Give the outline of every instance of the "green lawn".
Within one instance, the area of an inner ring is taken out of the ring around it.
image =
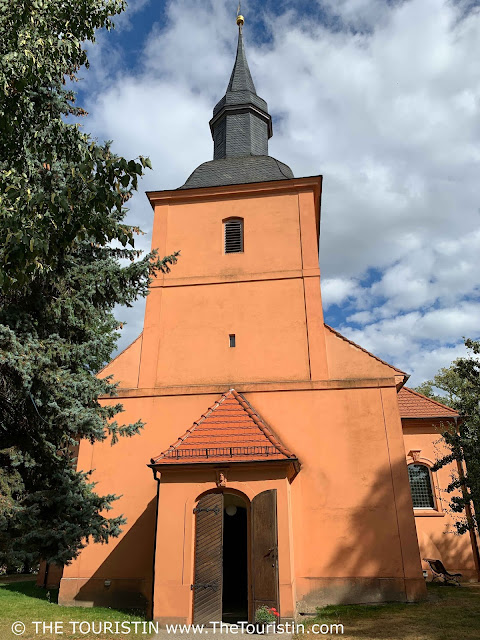
[[[345,640],[480,640],[480,584],[466,585],[460,587],[446,586],[438,584],[428,584],[428,600],[422,603],[412,604],[360,605],[329,606],[319,610],[318,614],[312,623],[329,625],[339,623],[344,625],[344,633],[337,636]],[[307,633],[299,635],[300,640],[307,640]],[[312,633],[308,633],[308,639],[312,640]],[[323,636],[315,634],[314,638]]]
[[[133,633],[109,633],[97,635],[97,633],[83,633],[69,623],[72,621],[90,623],[94,623],[98,626],[100,622],[108,621],[121,623],[125,621],[131,624],[136,621],[141,622],[145,620],[144,616],[112,609],[97,607],[93,608],[65,607],[57,605],[58,590],[46,590],[35,586],[35,583],[30,581],[3,583],[0,577],[0,640],[11,640],[16,637],[20,637],[26,640],[45,640],[81,638],[88,640],[95,638],[113,638],[117,639],[130,638],[149,638],[152,634],[143,634],[140,626],[138,635],[134,631],[134,625],[131,626]],[[38,634],[32,621],[49,622],[58,621],[59,625],[57,629],[58,633],[47,628],[44,633],[41,625],[38,626]],[[23,622],[26,626],[26,631],[21,636],[17,636],[12,633],[12,624],[18,621]],[[88,626],[84,625],[83,631],[88,631]]]
[[[337,636],[346,640],[480,640],[480,585],[456,587],[429,585],[428,601],[417,604],[357,605],[331,606],[323,608],[311,623],[328,625],[343,624],[345,633]],[[135,633],[131,625],[132,633],[79,633],[70,625],[70,621],[82,621],[86,623],[115,622],[142,622],[146,619],[140,615],[104,608],[59,607],[57,603],[57,591],[37,588],[33,582],[15,582],[3,584],[0,577],[0,640],[12,640],[19,637],[29,640],[80,639],[91,640],[98,638],[125,640],[129,638],[150,638],[152,634]],[[58,621],[64,634],[56,633],[47,629],[43,634],[41,626],[37,634],[32,621],[49,622]],[[20,637],[12,633],[12,624],[17,621],[25,622],[26,630]],[[331,638],[335,635],[316,635],[304,633],[299,640],[327,637]],[[225,639],[234,640],[232,636],[225,635]]]

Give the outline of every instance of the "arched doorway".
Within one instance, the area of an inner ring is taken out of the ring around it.
[[[193,619],[196,624],[208,624],[214,621],[233,623],[249,620],[258,606],[265,605],[278,607],[278,563],[277,540],[276,490],[268,490],[257,495],[250,503],[244,494],[227,490],[215,490],[202,496],[195,507],[195,563],[193,588]]]

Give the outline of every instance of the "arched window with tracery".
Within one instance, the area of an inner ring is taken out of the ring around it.
[[[431,474],[429,468],[423,464],[409,464],[408,469],[409,479],[413,504],[413,507],[419,509],[431,509],[435,508],[435,504],[433,492]]]

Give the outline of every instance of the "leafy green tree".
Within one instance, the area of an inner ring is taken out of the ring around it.
[[[435,388],[444,388],[440,386],[441,384],[439,377],[443,372],[448,372],[448,368],[443,368],[435,375],[435,379],[422,382],[421,384],[414,388],[415,391],[436,401],[451,407],[452,400],[446,395],[441,395],[435,392]]]
[[[466,339],[465,344],[469,351],[468,356],[455,360],[450,367],[441,369],[433,378],[416,388],[417,391],[454,408],[459,411],[461,418],[456,425],[445,425],[442,435],[450,453],[437,461],[434,468],[438,469],[453,462],[458,462],[460,472],[453,477],[447,488],[447,492],[457,494],[451,496],[450,505],[453,512],[457,514],[456,526],[458,533],[464,533],[470,530],[478,530],[479,524],[478,515],[480,511],[480,347],[480,341]],[[444,396],[434,393],[435,388],[445,392]]]
[[[425,381],[415,388],[414,390],[430,398],[448,406],[453,407],[458,401],[462,393],[465,382],[454,365],[456,361],[449,367],[441,368],[437,373],[432,380]],[[443,393],[437,393],[435,389],[439,390]]]
[[[101,396],[115,397],[116,387],[111,380],[94,376],[110,359],[122,324],[112,315],[115,305],[131,305],[138,297],[147,295],[149,283],[158,271],[167,272],[179,254],[159,258],[155,252],[141,257],[134,240],[140,230],[125,223],[125,204],[132,195],[145,168],[152,168],[147,157],[129,161],[113,153],[110,143],[100,145],[81,129],[75,118],[86,113],[75,105],[75,94],[71,88],[81,67],[88,65],[85,43],[94,40],[97,28],[112,28],[111,18],[126,8],[121,0],[0,0],[0,472],[0,564],[10,566],[43,558],[49,562],[67,563],[76,556],[90,538],[101,543],[120,533],[123,517],[106,517],[115,495],[98,496],[88,473],[76,471],[75,456],[80,440],[93,442],[138,434],[143,422],[120,424],[114,417],[122,411],[121,405],[105,406],[98,401]]]

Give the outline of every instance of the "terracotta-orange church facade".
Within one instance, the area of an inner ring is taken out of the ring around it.
[[[99,374],[118,380],[118,398],[101,401],[124,404],[123,422],[145,421],[141,434],[112,446],[107,442],[79,445],[78,468],[93,471],[97,492],[121,495],[110,514],[123,514],[128,519],[121,536],[104,545],[90,543],[63,573],[58,601],[63,604],[144,607],[156,621],[193,622],[253,620],[256,608],[264,604],[278,608],[282,619],[291,619],[329,603],[416,601],[426,597],[423,557],[441,558],[450,570],[461,571],[466,579],[478,579],[474,538],[453,536],[445,489],[451,469],[433,472],[440,423],[458,420],[456,412],[403,387],[409,376],[351,342],[324,323],[320,287],[319,248],[322,177],[267,179],[228,184],[210,184],[147,193],[154,212],[153,246],[162,256],[180,249],[181,257],[170,273],[158,276],[149,288],[142,334]],[[225,118],[245,113],[266,120],[255,96],[248,105],[226,113]],[[423,507],[414,509],[408,471],[412,464],[415,501],[428,500]],[[232,161],[228,153],[214,160],[215,169]],[[238,231],[238,246],[231,252],[228,244]],[[236,64],[243,63],[241,42]]]

